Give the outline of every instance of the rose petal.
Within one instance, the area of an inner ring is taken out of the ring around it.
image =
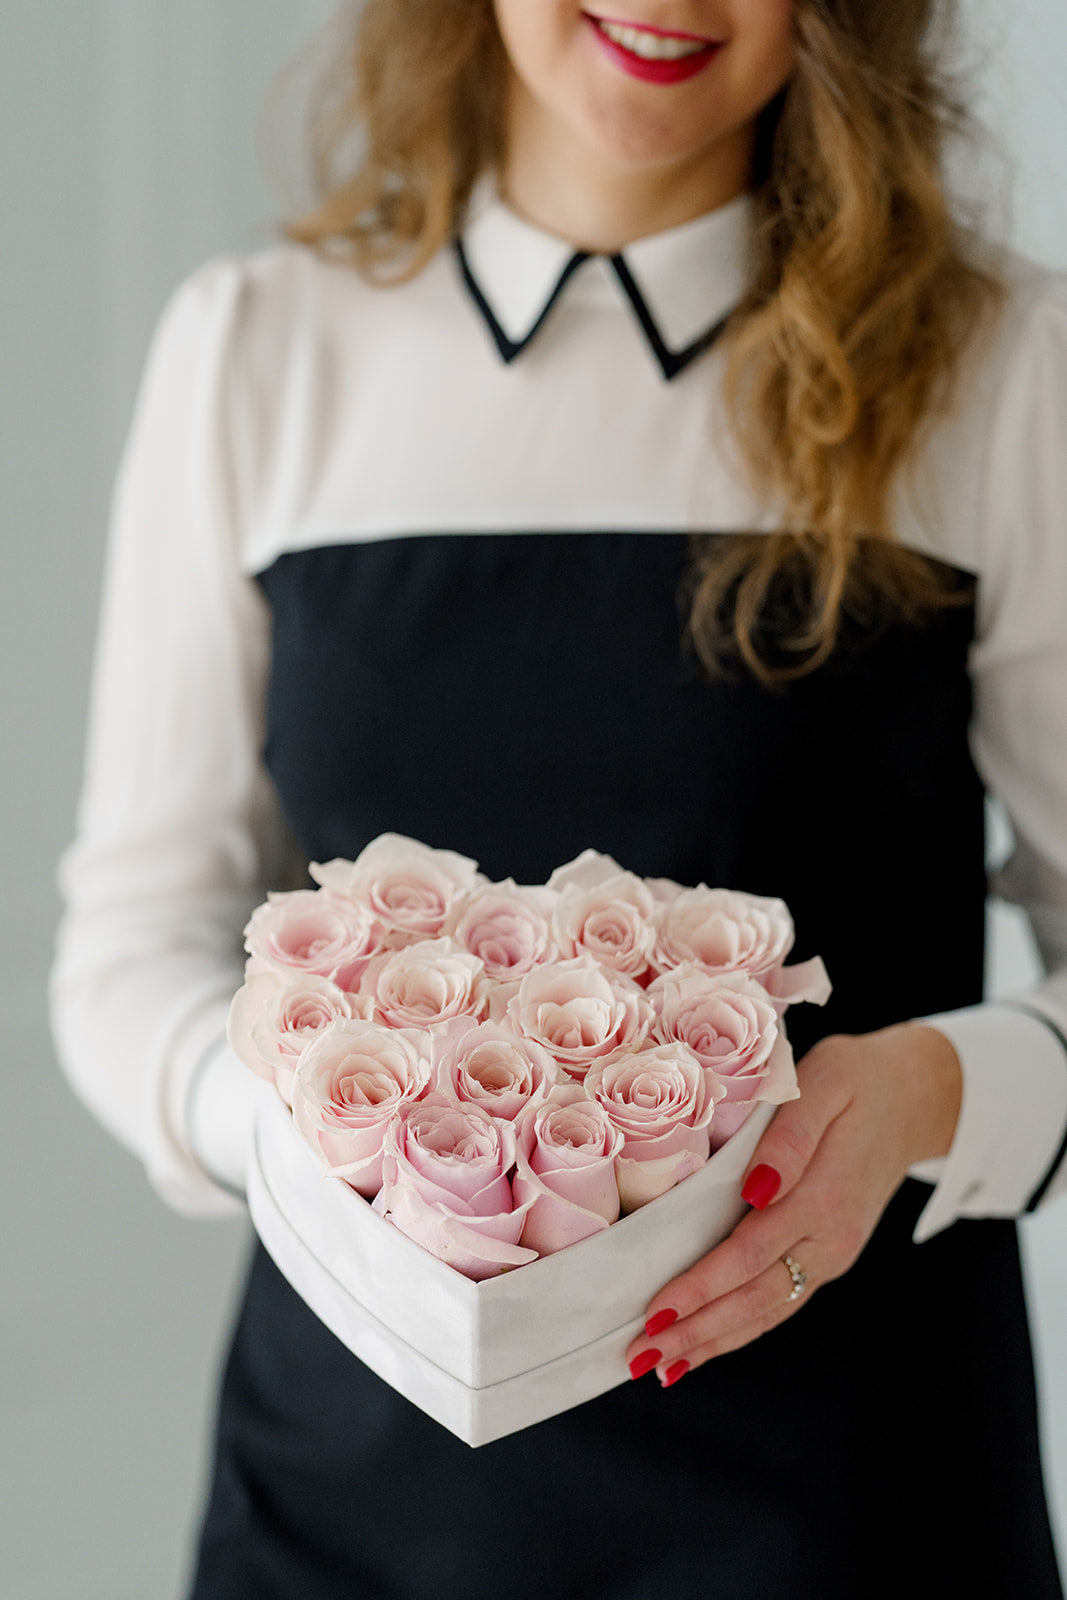
[[[823,1006],[831,996],[832,988],[824,963],[820,957],[814,957],[807,961],[787,967],[781,966],[765,976],[763,983],[772,998],[787,1005],[804,1002]]]
[[[602,854],[592,849],[586,849],[572,861],[556,868],[548,879],[547,887],[557,892],[571,886],[584,890],[594,889],[606,880],[623,873],[624,869],[609,855]]]
[[[800,1097],[792,1048],[784,1033],[779,1033],[765,1070],[754,1080],[749,1080],[749,1094],[747,1098],[727,1099],[716,1107],[711,1129],[711,1145],[713,1151],[721,1147],[739,1128],[754,1105],[760,1102],[779,1104]]]
[[[373,1207],[402,1232],[440,1260],[477,1282],[499,1275],[503,1271],[528,1264],[537,1259],[537,1250],[517,1244],[525,1219],[525,1206],[503,1216],[474,1218],[457,1215],[440,1204],[424,1200],[417,1191],[402,1186],[383,1188]]]
[[[697,1171],[705,1164],[707,1157],[690,1150],[683,1150],[664,1158],[643,1160],[619,1156],[616,1166],[618,1184],[623,1212],[629,1213],[657,1198]]]

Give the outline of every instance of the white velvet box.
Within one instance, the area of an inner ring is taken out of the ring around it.
[[[586,1241],[485,1282],[475,1283],[437,1260],[380,1217],[342,1180],[329,1176],[297,1133],[281,1098],[265,1093],[258,1113],[248,1199],[254,1225],[277,1266],[313,1311],[356,1356],[423,1411],[472,1446],[488,1443],[593,1398],[629,1378],[624,1353],[643,1325],[647,1304],[657,1290],[726,1236],[747,1209],[739,1194],[741,1178],[774,1107],[760,1104],[734,1137],[696,1174],[665,1195]]]

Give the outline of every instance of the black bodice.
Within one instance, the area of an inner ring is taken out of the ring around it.
[[[972,607],[944,609],[923,626],[885,625],[871,637],[848,638],[826,667],[773,691],[741,672],[711,682],[682,642],[688,542],[683,534],[432,534],[284,553],[260,579],[275,615],[266,761],[308,858],[353,857],[377,834],[391,830],[473,856],[490,877],[537,883],[588,846],[606,852],[639,874],[782,896],[797,919],[797,957],[822,953],[836,988],[826,1012],[796,1011],[790,1027],[800,1044],[829,1029],[859,1031],[981,998],[984,894],[982,790],[967,745]]]

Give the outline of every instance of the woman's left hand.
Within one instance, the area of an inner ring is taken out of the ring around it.
[[[833,1035],[817,1044],[797,1066],[801,1097],[780,1107],[757,1147],[741,1190],[754,1208],[722,1243],[668,1284],[652,1299],[644,1334],[632,1343],[626,1355],[635,1377],[655,1367],[661,1383],[670,1384],[712,1357],[739,1348],[801,1310],[815,1289],[845,1272],[862,1251],[887,1205],[913,1163],[948,1153],[959,1115],[963,1079],[955,1050],[943,1034],[920,1024],[902,1024],[862,1036]],[[802,1295],[790,1300],[794,1277],[784,1259],[788,1254],[807,1276]]]

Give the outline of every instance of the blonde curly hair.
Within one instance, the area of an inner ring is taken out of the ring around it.
[[[738,656],[767,683],[812,671],[832,653],[845,618],[887,606],[910,619],[960,598],[959,585],[945,585],[932,563],[894,541],[890,510],[898,476],[914,458],[928,427],[950,405],[966,349],[1004,301],[1004,282],[973,252],[948,200],[942,168],[948,139],[968,128],[965,110],[938,66],[952,33],[954,0],[796,0],[793,17],[795,69],[787,85],[759,117],[752,179],[754,278],[724,334],[724,396],[737,449],[758,499],[775,507],[779,533],[694,539],[688,636],[711,672]],[[359,270],[377,282],[400,281],[417,273],[460,226],[476,179],[501,163],[504,146],[506,63],[491,0],[363,0],[317,89],[310,144],[318,203],[285,230],[295,240],[348,255]],[[771,596],[789,596],[791,621],[768,652],[760,632]]]

